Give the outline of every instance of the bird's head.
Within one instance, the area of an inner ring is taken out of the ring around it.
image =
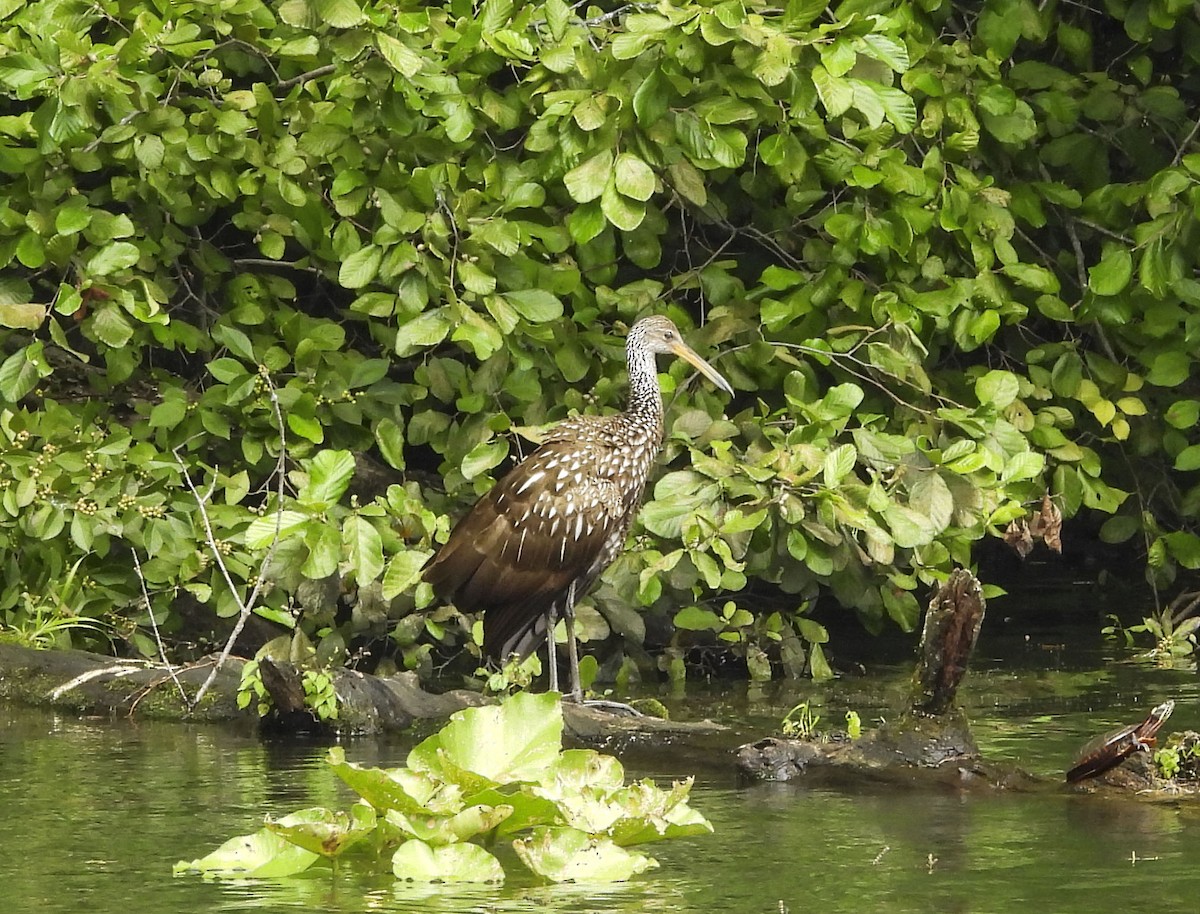
[[[639,320],[631,329],[627,343],[628,349],[641,348],[655,355],[662,354],[678,356],[690,363],[718,387],[728,393],[733,395],[733,389],[727,380],[704,359],[685,343],[677,327],[668,317],[656,315]]]

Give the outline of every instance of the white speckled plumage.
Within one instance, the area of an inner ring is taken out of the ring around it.
[[[611,416],[575,416],[553,428],[539,448],[515,467],[457,523],[449,539],[422,572],[437,594],[467,611],[484,611],[484,651],[494,660],[531,653],[545,637],[548,621],[564,614],[571,637],[574,597],[583,595],[601,573],[620,553],[642,500],[646,483],[663,441],[663,407],[657,379],[656,355],[673,353],[686,359],[725,391],[732,392],[726,380],[684,343],[673,323],[665,317],[648,317],[633,326],[626,345],[630,390],[626,411]],[[578,694],[578,670],[572,662],[572,690]],[[552,684],[558,681],[552,665]]]

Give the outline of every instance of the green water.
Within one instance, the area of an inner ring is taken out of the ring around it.
[[[467,890],[420,888],[347,874],[266,882],[213,882],[170,875],[173,862],[203,855],[226,838],[255,830],[264,814],[281,815],[309,805],[347,805],[347,798],[321,763],[325,746],[262,743],[254,736],[211,727],[80,719],[0,706],[0,911],[179,914],[249,910],[501,912],[517,911],[740,912],[1018,912],[1195,911],[1200,909],[1200,800],[1154,803],[1052,790],[1030,794],[870,789],[832,790],[786,784],[741,786],[723,757],[700,759],[677,753],[632,753],[625,759],[630,775],[669,778],[697,772],[693,803],[715,824],[715,835],[653,846],[662,868],[617,886],[540,887],[519,876],[503,887]],[[985,753],[1014,760],[1039,775],[1058,777],[1076,748],[1095,732],[1139,716],[1143,709],[1169,696],[1180,703],[1167,729],[1200,728],[1200,702],[1195,675],[1110,664],[1103,671],[1064,668],[1056,657],[1033,648],[1025,662],[981,660],[964,695]],[[899,668],[875,676],[841,680],[829,686],[733,687],[674,700],[679,714],[705,712],[746,727],[747,737],[805,697],[833,724],[852,706],[867,722],[884,714],[905,679]],[[399,764],[408,748],[403,742],[351,741],[346,747],[349,759],[367,764]]]

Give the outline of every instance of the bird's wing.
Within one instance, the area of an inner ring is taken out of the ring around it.
[[[609,537],[621,529],[624,507],[618,484],[594,472],[605,444],[551,439],[505,476],[455,527],[449,540],[426,567],[422,575],[443,599],[452,599],[462,610],[484,610],[485,642],[490,655],[503,656],[500,648],[528,633],[574,582],[591,574],[597,558],[607,551]]]

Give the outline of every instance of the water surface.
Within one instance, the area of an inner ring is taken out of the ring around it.
[[[0,813],[4,820],[0,878],[4,910],[15,912],[171,912],[285,911],[588,912],[1005,912],[1196,911],[1200,879],[1200,801],[1150,802],[1080,795],[1066,790],[1000,794],[870,787],[839,791],[788,784],[739,785],[727,760],[641,752],[626,758],[630,776],[676,777],[696,771],[693,804],[713,821],[715,835],[648,847],[662,867],[623,885],[542,887],[518,872],[507,885],[468,890],[414,887],[346,872],[264,882],[217,882],[171,875],[172,863],[202,856],[230,836],[255,831],[264,815],[281,815],[310,805],[348,806],[349,797],[322,764],[325,745],[260,742],[255,735],[216,727],[92,720],[0,705]],[[1152,704],[1171,696],[1179,705],[1167,729],[1200,728],[1195,675],[1090,659],[1091,667],[1032,642],[1023,658],[993,659],[985,649],[962,695],[986,755],[1012,760],[1038,775],[1057,779],[1080,744],[1107,727],[1137,719]],[[751,736],[765,732],[796,702],[807,699],[826,725],[837,725],[852,706],[867,723],[889,714],[907,679],[906,667],[896,666],[819,687],[810,683],[698,688],[668,700],[679,716],[707,714],[734,723]],[[366,764],[400,764],[409,744],[361,740],[346,744],[348,759]]]

